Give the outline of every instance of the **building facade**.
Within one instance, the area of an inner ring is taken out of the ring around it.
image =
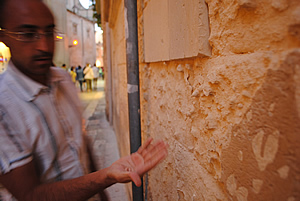
[[[77,66],[79,65],[84,66],[88,63],[92,65],[96,62],[96,53],[95,30],[95,26],[93,22],[87,19],[77,15],[77,14],[69,10],[68,9],[67,16],[67,25],[68,29],[67,34],[68,39],[69,61],[69,66]],[[78,41],[78,45],[74,45],[73,42],[74,40]]]
[[[54,15],[57,28],[63,38],[63,39],[56,42],[56,46],[54,60],[54,64],[57,66],[61,66],[62,64],[66,64],[68,68],[79,65],[84,66],[88,63],[93,65],[96,61],[95,29],[93,17],[93,12],[92,7],[86,9],[80,4],[79,0],[69,0],[65,1],[55,0],[43,0],[49,6],[52,11]],[[72,44],[75,39],[79,43],[76,45]]]
[[[62,38],[61,40],[56,41],[55,46],[55,53],[53,61],[56,66],[62,66],[64,63],[69,68],[72,66],[77,66],[79,65],[84,66],[89,63],[89,64],[94,65],[97,60],[102,61],[101,47],[102,43],[98,43],[98,51],[96,54],[96,41],[95,36],[96,32],[95,27],[95,21],[93,18],[93,9],[91,5],[90,8],[86,9],[80,4],[79,0],[69,0],[65,1],[57,0],[43,0],[43,2],[47,4],[54,16],[55,21],[57,30]],[[10,58],[10,53],[8,48],[2,43],[0,43],[0,73],[4,71],[8,62]],[[75,39],[79,43],[76,45],[72,44]]]
[[[149,137],[165,140],[170,146],[168,158],[145,177],[145,198],[150,201],[199,200],[280,200],[295,201],[300,199],[300,175],[299,171],[300,161],[300,38],[300,2],[296,0],[264,0],[260,1],[248,0],[222,1],[202,0],[137,0],[138,20],[139,62],[142,135],[143,140]],[[108,117],[114,127],[118,139],[121,155],[129,155],[129,131],[126,62],[126,36],[128,29],[124,1],[102,0],[101,5],[102,26],[104,31],[104,64],[106,71],[106,92]]]

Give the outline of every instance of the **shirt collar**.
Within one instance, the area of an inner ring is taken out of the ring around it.
[[[35,99],[41,91],[49,91],[52,87],[57,85],[55,83],[59,82],[64,79],[63,78],[55,69],[57,67],[51,67],[49,72],[50,80],[50,87],[46,86],[43,85],[31,79],[25,75],[18,69],[16,68],[14,64],[10,61],[7,68],[7,73],[11,75],[14,80],[13,81],[14,83],[9,86],[13,86],[15,91],[16,89],[22,97],[27,101],[31,101]]]

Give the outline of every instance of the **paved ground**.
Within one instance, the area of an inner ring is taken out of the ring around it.
[[[93,144],[93,148],[95,156],[95,161],[97,162],[98,170],[109,166],[115,161],[119,158],[119,153],[116,139],[115,134],[112,128],[106,120],[105,111],[104,81],[99,80],[97,90],[92,92],[79,92],[79,96],[82,102],[84,110],[84,114],[83,115],[86,120],[86,126],[87,132]],[[115,184],[107,189],[107,193],[108,193],[111,201],[128,201],[127,195],[124,184]]]

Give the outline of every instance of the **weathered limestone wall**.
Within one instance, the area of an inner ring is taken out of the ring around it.
[[[126,60],[125,33],[124,16],[123,12],[124,8],[124,4],[123,1],[118,1],[120,2],[110,5],[117,10],[114,15],[110,16],[110,25],[115,25],[111,27],[111,54],[112,76],[112,95],[113,115],[113,126],[116,133],[119,144],[120,152],[122,156],[130,154],[129,141],[129,133],[128,110],[127,82]]]
[[[159,62],[145,63],[144,40],[144,11],[152,0],[138,1],[141,87],[141,109],[143,138],[151,137],[166,140],[170,145],[168,158],[154,170],[149,173],[147,179],[148,185],[146,195],[148,201],[201,200],[284,200],[293,201],[300,200],[300,51],[300,2],[296,0],[263,0],[259,1],[249,0],[207,0],[210,33],[209,42],[212,48],[212,55],[208,57],[197,57]],[[176,27],[169,28],[176,31]]]
[[[102,25],[104,35],[104,64],[106,85],[108,87],[108,83],[111,79],[111,85],[112,91],[108,91],[108,88],[106,87],[106,111],[109,120],[111,115],[112,115],[112,122],[115,133],[117,138],[118,144],[119,149],[121,157],[126,156],[130,154],[130,140],[129,133],[128,110],[127,81],[126,58],[125,30],[124,9],[124,1],[102,1],[101,4],[102,11],[102,15],[104,18]],[[131,200],[132,194],[131,187],[130,183],[126,186],[128,194],[128,199]],[[110,60],[111,66],[111,78],[108,78],[109,75],[108,70],[108,60]],[[109,34],[106,34],[108,28],[105,23],[109,23]],[[112,102],[108,101],[111,92],[112,98]],[[112,107],[112,114],[108,112],[110,107]],[[110,44],[106,43],[110,40]],[[110,50],[110,54],[106,53]],[[108,54],[112,57],[108,58]],[[106,46],[110,45],[110,48]],[[106,37],[110,37],[109,39]]]

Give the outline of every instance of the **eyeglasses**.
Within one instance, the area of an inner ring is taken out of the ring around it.
[[[61,40],[62,38],[62,34],[54,30],[41,33],[39,32],[12,32],[4,29],[0,29],[0,31],[7,35],[8,36],[18,41],[27,42],[34,42],[38,40],[42,37],[42,35],[46,37],[48,39]]]

